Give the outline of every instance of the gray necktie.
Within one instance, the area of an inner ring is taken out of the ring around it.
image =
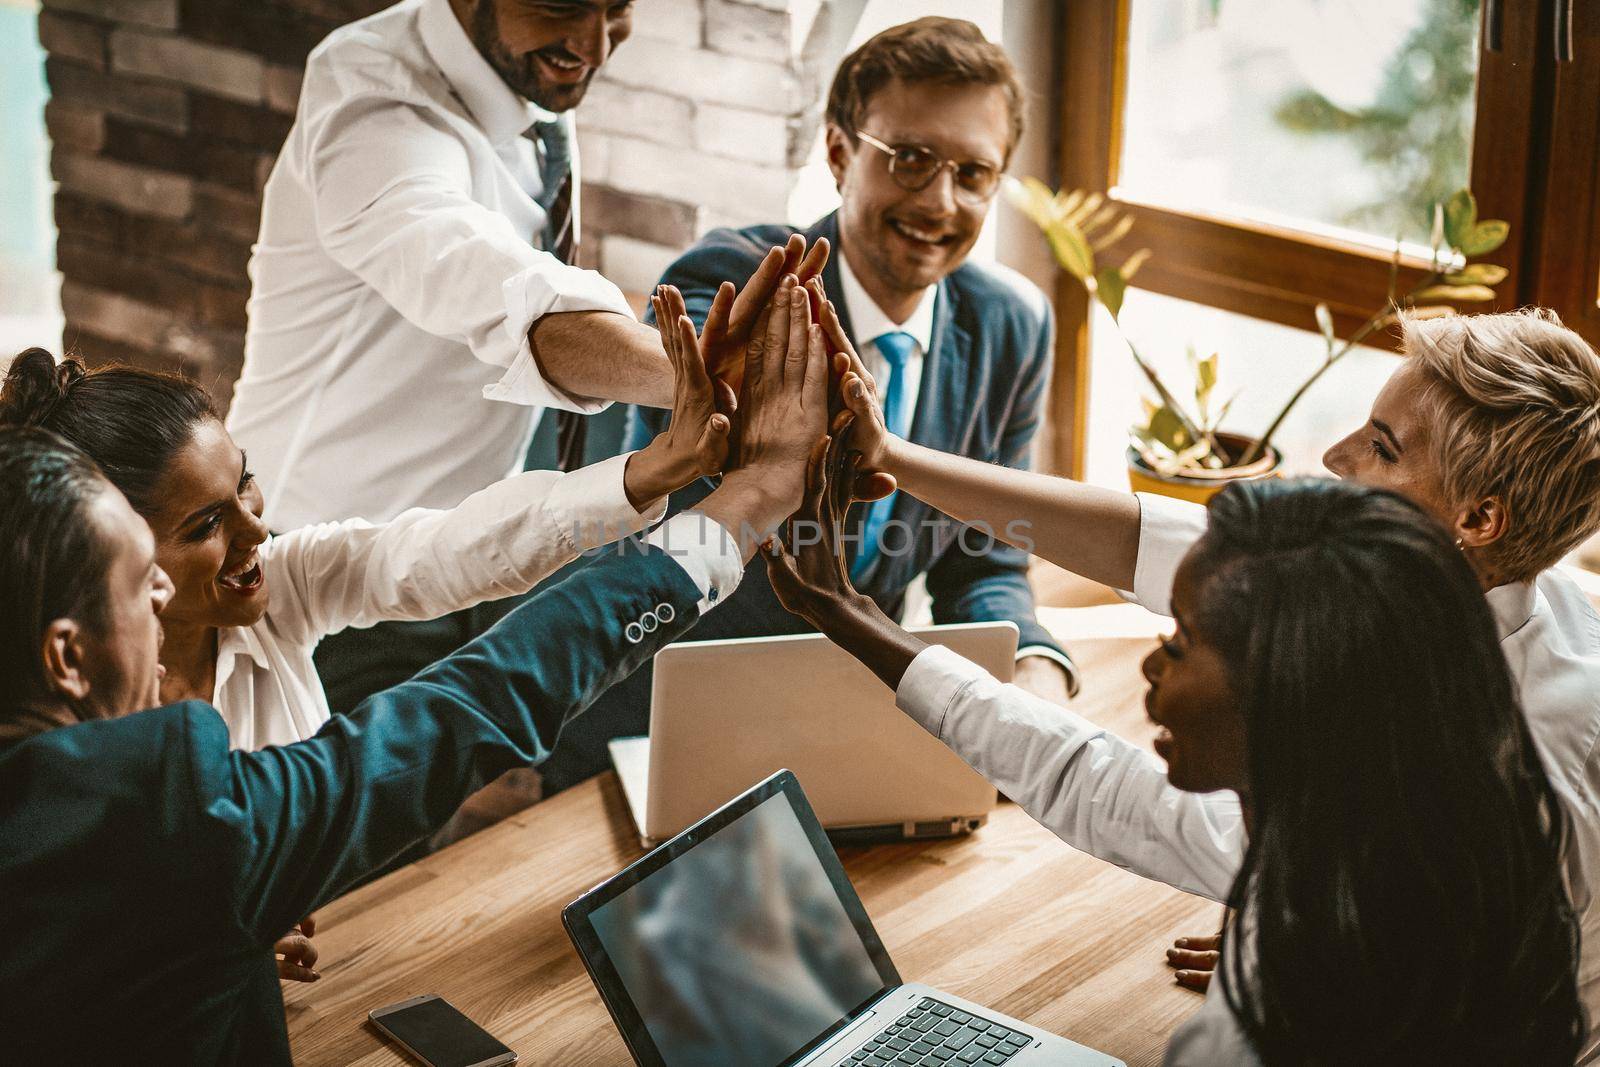
[[[576,214],[573,209],[573,185],[571,171],[571,147],[567,124],[559,118],[553,121],[535,123],[527,133],[540,147],[540,176],[543,189],[537,199],[547,216],[542,242],[544,249],[564,263],[572,264],[576,257],[578,235]],[[557,453],[559,470],[570,471],[582,466],[586,434],[586,417],[575,412],[559,411],[557,415]]]

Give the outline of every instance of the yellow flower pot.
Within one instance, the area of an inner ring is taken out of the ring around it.
[[[1180,476],[1166,476],[1150,468],[1131,446],[1128,452],[1129,483],[1134,492],[1153,493],[1204,505],[1231,482],[1281,476],[1281,457],[1273,448],[1246,467],[1229,467],[1216,470],[1189,471]],[[1252,443],[1252,439],[1241,435],[1218,432],[1217,438],[1230,454],[1241,455]]]

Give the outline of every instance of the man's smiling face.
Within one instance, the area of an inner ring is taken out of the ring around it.
[[[581,101],[594,75],[615,48],[631,34],[634,0],[452,0],[456,13],[479,52],[514,92],[550,112],[570,110]]]
[[[840,227],[842,241],[852,269],[871,293],[918,294],[959,267],[977,240],[992,200],[977,204],[958,196],[949,170],[941,172],[924,188],[915,192],[901,187],[889,173],[889,156],[832,125],[828,131],[829,162],[841,192]],[[869,98],[859,130],[892,146],[915,145],[925,147],[944,159],[962,162],[981,160],[1002,168],[1009,154],[1010,119],[1004,90],[997,85],[926,82],[909,83],[895,78]]]

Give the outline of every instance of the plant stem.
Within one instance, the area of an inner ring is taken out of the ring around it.
[[[1338,351],[1329,355],[1320,366],[1296,390],[1268,428],[1251,446],[1239,462],[1239,466],[1247,466],[1265,453],[1270,446],[1272,438],[1295,406],[1328,369],[1345,356],[1376,330],[1380,322],[1391,313],[1386,310],[1373,315],[1349,337]],[[1406,296],[1408,300],[1423,290],[1438,283],[1444,275],[1435,270]]]
[[[1202,439],[1202,433],[1197,425],[1182,408],[1161,380],[1156,372],[1142,357],[1114,317],[1119,333],[1135,363],[1156,391],[1161,402],[1175,414],[1192,443]]]

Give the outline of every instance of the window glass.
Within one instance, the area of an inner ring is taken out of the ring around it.
[[[1332,231],[1388,246],[1398,237],[1415,244],[1427,241],[1432,205],[1468,183],[1477,66],[1478,0],[1131,0],[1118,192],[1128,198],[1197,213],[1238,217],[1316,232]]]
[[[47,91],[44,75],[44,54],[37,37],[37,3],[0,0],[0,159],[7,161],[0,168],[0,367],[22,348],[39,344],[59,351],[62,333],[57,276],[54,270],[55,227],[53,222],[47,142],[43,114]]]
[[[1221,429],[1253,436],[1262,433],[1301,382],[1323,361],[1323,344],[1319,334],[1139,290],[1128,291],[1120,318],[1140,353],[1155,367],[1168,387],[1181,400],[1193,396],[1193,379],[1189,372],[1185,347],[1192,343],[1199,356],[1220,353],[1218,401],[1239,395]],[[1389,352],[1361,347],[1342,359],[1310,389],[1276,435],[1276,444],[1285,457],[1286,474],[1326,474],[1319,459],[1327,447],[1366,420],[1372,401],[1400,359]],[[1127,489],[1126,455],[1130,426],[1143,415],[1139,397],[1152,393],[1105,310],[1097,305],[1091,328],[1091,371],[1086,474],[1089,481],[1114,488]]]

